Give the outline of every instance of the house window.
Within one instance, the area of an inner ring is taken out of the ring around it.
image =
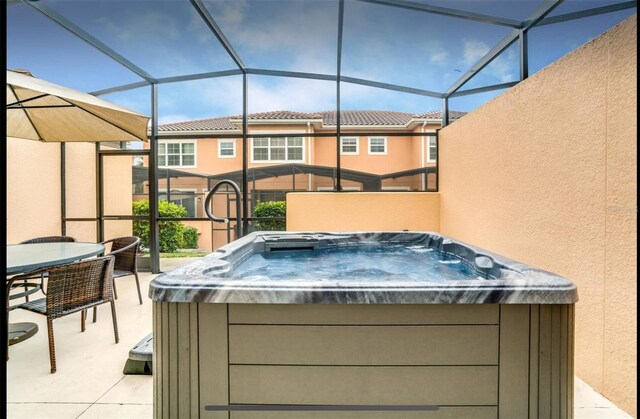
[[[177,142],[161,141],[158,145],[158,167],[195,167],[196,155],[196,147],[195,142]]]
[[[252,144],[252,153],[254,162],[269,161],[303,161],[303,137],[280,137],[278,138],[254,138]]]
[[[235,140],[218,140],[218,158],[232,158],[236,156],[235,151]]]
[[[430,162],[435,162],[437,158],[437,145],[436,138],[434,137],[428,137],[428,154],[427,161]]]
[[[341,154],[350,155],[355,155],[359,154],[358,137],[345,137],[341,139]]]
[[[186,209],[187,213],[186,217],[196,217],[196,194],[195,190],[191,189],[172,189],[170,195],[170,202],[183,206]],[[168,194],[166,189],[159,189],[159,199],[167,201]]]
[[[386,137],[369,137],[369,154],[387,154],[387,141]]]

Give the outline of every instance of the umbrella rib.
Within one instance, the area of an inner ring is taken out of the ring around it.
[[[32,127],[36,133],[40,141],[44,141],[44,140],[41,134],[32,120],[29,114],[26,109],[22,109],[25,115]],[[13,86],[9,84],[10,85],[8,85],[12,92],[15,98],[18,99],[18,96]],[[30,98],[32,99],[28,99],[28,100],[32,100],[36,98]],[[47,96],[46,94],[39,97]],[[17,102],[20,103],[22,102]]]
[[[110,121],[97,114],[74,103],[62,97],[56,96],[58,98],[72,105],[85,112],[86,112],[103,121],[114,126],[140,140],[145,141],[145,139],[140,138],[140,137],[112,121]],[[117,139],[112,141],[118,141]]]
[[[40,95],[30,98],[11,103],[6,105],[7,107],[11,107],[27,102],[41,98],[50,95],[45,93],[45,94]],[[12,85],[9,85],[16,98],[18,98],[18,97]]]
[[[40,109],[55,108],[74,107],[74,105],[50,105],[34,106],[30,106],[26,105],[28,106],[20,106],[8,107],[8,109]]]

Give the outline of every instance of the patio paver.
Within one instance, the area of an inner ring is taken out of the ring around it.
[[[153,381],[151,376],[137,375],[123,375],[122,371],[130,349],[151,330],[151,302],[146,295],[149,283],[154,276],[149,273],[140,273],[144,304],[139,306],[133,276],[117,279],[119,299],[115,302],[121,339],[119,345],[114,343],[109,309],[107,305],[98,308],[98,322],[94,324],[88,319],[86,332],[81,334],[79,315],[71,315],[54,321],[58,370],[57,374],[50,374],[46,328],[46,318],[23,310],[15,310],[9,315],[12,322],[25,321],[36,322],[40,332],[26,341],[10,347],[10,359],[7,365],[7,382],[8,418],[19,418],[85,419],[94,418],[152,418]],[[575,419],[626,419],[631,417],[579,379],[575,380]]]

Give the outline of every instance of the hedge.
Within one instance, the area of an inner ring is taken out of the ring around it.
[[[182,248],[197,248],[198,241],[196,228],[184,226],[180,221],[159,221],[159,243],[160,247],[159,251],[165,253],[170,253]],[[159,201],[158,210],[160,217],[186,217],[187,213],[186,208],[181,205],[165,201]],[[136,220],[133,223],[133,234],[141,239],[141,243],[144,248],[149,249],[149,222]],[[148,200],[133,201],[133,215],[149,215],[149,204]]]
[[[286,201],[268,201],[266,202],[262,202],[256,205],[253,212],[253,217],[286,217]],[[285,220],[276,220],[272,221],[256,221],[255,224],[254,231],[282,231],[286,230],[286,224]]]

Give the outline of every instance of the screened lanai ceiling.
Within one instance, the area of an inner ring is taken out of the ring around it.
[[[366,99],[379,109],[421,113],[436,109],[452,101],[473,95],[485,100],[509,87],[635,12],[637,1],[564,0],[527,1],[317,0],[12,0],[7,3],[7,62],[9,68],[26,68],[38,77],[100,95],[115,95],[115,102],[147,114],[151,113],[147,86],[160,85],[160,121],[234,114],[242,113],[243,75],[248,75],[249,112],[276,110],[362,109],[359,100]],[[191,84],[188,90],[182,82],[213,81],[213,85]],[[186,111],[187,104],[203,104],[198,111]],[[471,105],[457,106],[457,110],[478,106],[472,99]],[[219,109],[219,102],[235,109]],[[311,101],[314,109],[303,109]],[[399,104],[393,110],[387,103]]]

